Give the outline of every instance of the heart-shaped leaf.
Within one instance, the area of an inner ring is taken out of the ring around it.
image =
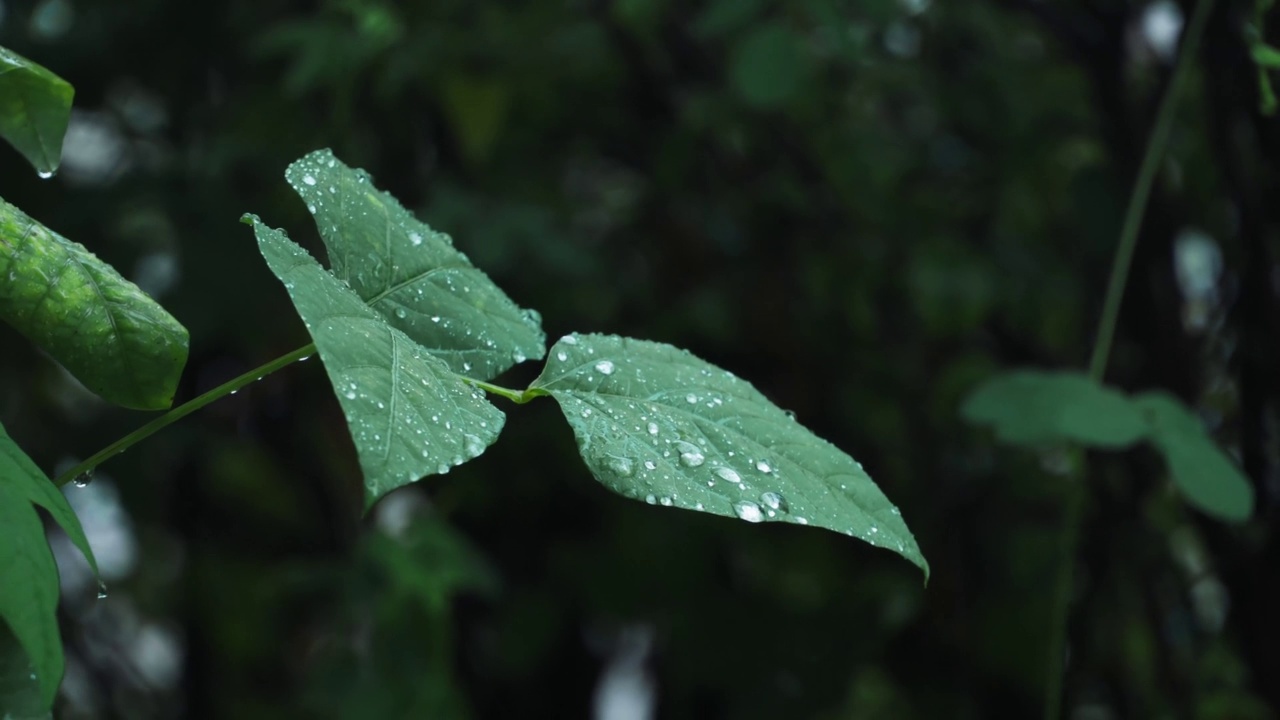
[[[450,237],[417,220],[395,198],[376,189],[367,173],[347,167],[328,150],[318,150],[290,165],[285,176],[313,214],[330,259],[332,273],[391,324],[447,364],[455,372],[486,381],[524,359],[541,359],[545,353],[545,339],[537,312],[521,309],[462,253],[453,247]]]
[[[529,395],[549,394],[558,401],[575,434],[582,457],[600,483],[625,496],[659,504],[739,518],[750,522],[777,521],[829,528],[898,553],[928,573],[928,565],[898,512],[857,462],[830,443],[814,435],[743,380],[684,351],[665,344],[605,335],[569,335],[556,342],[542,375],[530,386]]]
[[[1146,437],[1148,429],[1144,416],[1128,397],[1079,373],[1020,370],[1000,375],[984,383],[967,398],[961,412],[971,422],[992,425],[1000,440],[1013,444],[1032,445],[1071,441],[1094,447],[1124,448]]]
[[[107,400],[126,407],[138,409],[163,409],[170,405],[188,353],[188,331],[149,296],[83,247],[49,230],[13,206],[0,199],[0,317],[54,357],[85,386]]]
[[[1137,396],[1134,403],[1146,413],[1150,424],[1151,441],[1165,457],[1174,483],[1183,494],[1188,503],[1208,514],[1227,521],[1244,521],[1252,515],[1255,495],[1253,487],[1232,461],[1207,434],[1201,421],[1176,398],[1164,392],[1151,392]]]
[[[70,84],[43,67],[0,46],[0,135],[18,150],[35,168],[41,175],[47,177],[57,170],[60,163],[64,135],[67,127],[74,90]]]
[[[272,271],[283,283],[315,343],[341,405],[355,443],[365,481],[366,497],[369,505],[388,492],[427,475],[447,472],[451,467],[479,455],[497,438],[506,417],[441,361],[373,311],[353,290],[338,280],[282,232],[263,225],[257,218],[249,215],[261,251]]]
[[[35,506],[44,507],[88,560],[96,573],[96,563],[80,524],[65,498],[28,456],[23,453],[0,425],[0,529],[0,619],[6,623],[24,652],[38,681],[40,702],[45,710],[50,708],[63,674],[64,660],[56,616],[59,588],[58,572]],[[12,692],[16,704],[31,691],[23,682],[0,684],[0,708],[9,708],[5,693]],[[8,672],[22,662],[0,645]]]

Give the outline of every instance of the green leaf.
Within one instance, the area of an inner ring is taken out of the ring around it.
[[[527,392],[531,395],[549,394],[558,401],[575,434],[583,459],[601,484],[627,497],[756,522],[776,521],[825,527],[896,552],[928,572],[928,565],[900,515],[858,463],[836,447],[813,434],[743,380],[684,351],[664,344],[605,335],[568,335],[556,343],[544,371]]]
[[[1128,397],[1079,373],[1021,370],[1000,375],[984,383],[967,398],[961,410],[963,417],[974,423],[992,425],[1000,440],[1011,444],[1036,445],[1060,442],[1078,442],[1084,445],[1105,448],[1121,448],[1129,446],[1145,437],[1148,429],[1144,416]]]
[[[1207,434],[1201,421],[1176,398],[1164,392],[1150,392],[1135,397],[1135,404],[1145,412],[1151,427],[1151,442],[1164,456],[1169,466],[1173,481],[1190,504],[1208,514],[1227,521],[1245,521],[1253,514],[1254,488],[1232,461]]]
[[[96,562],[77,518],[62,494],[0,426],[0,529],[0,615],[22,647],[39,682],[39,698],[45,711],[50,708],[63,674],[64,660],[56,616],[59,587],[58,572],[44,532],[43,525],[33,506],[38,505],[48,511],[88,560],[96,573]],[[0,683],[0,702],[6,701],[9,690]],[[28,691],[20,685],[12,691],[19,697]],[[6,656],[2,659],[11,671],[15,660]]]
[[[771,108],[784,105],[801,89],[810,72],[810,63],[800,39],[782,24],[768,23],[751,30],[734,48],[731,59],[730,78],[736,90],[747,102],[760,107]]]
[[[1251,45],[1250,50],[1251,55],[1256,64],[1262,67],[1270,69],[1280,69],[1280,50],[1261,42],[1257,42]]]
[[[50,706],[42,696],[40,680],[26,653],[6,624],[0,622],[0,711],[6,720],[29,720],[52,717]]]
[[[0,46],[0,135],[24,156],[42,176],[47,177],[56,171],[60,163],[64,135],[67,127],[74,90],[70,84],[43,67]]]
[[[70,241],[38,223],[13,206],[0,199],[0,313],[0,317],[54,357],[85,386],[110,402],[134,409],[163,409],[170,405],[188,353],[188,331],[149,296],[79,244]]]
[[[328,251],[333,275],[351,287],[364,301],[391,324],[449,365],[452,371],[486,381],[525,359],[541,359],[545,353],[545,339],[537,312],[522,309],[454,247],[450,238],[414,218],[393,196],[377,190],[366,172],[349,168],[335,158],[329,150],[318,150],[290,165],[285,176],[311,210]]]
[[[246,216],[253,226],[261,252],[275,275],[282,281],[316,345],[344,413],[356,447],[364,477],[367,503],[371,504],[390,491],[428,475],[448,472],[449,468],[479,455],[497,438],[506,417],[445,364],[373,311],[356,293],[320,266],[306,251],[288,239],[283,232],[264,226],[255,216]]]

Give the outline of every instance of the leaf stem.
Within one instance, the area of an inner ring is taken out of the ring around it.
[[[171,424],[218,399],[297,361],[307,358],[316,352],[315,344],[308,344],[245,373],[169,411],[129,434],[117,440],[74,467],[58,476],[54,481],[55,485],[62,486],[91,471],[103,462]]]
[[[1215,0],[1198,0],[1183,35],[1178,59],[1165,94],[1158,107],[1156,121],[1148,140],[1126,211],[1112,266],[1089,368],[1090,378],[1102,383],[1110,356],[1126,285],[1151,190],[1160,164],[1166,151],[1178,100],[1185,84]],[[1061,717],[1071,599],[1074,577],[1076,552],[1087,498],[1083,452],[1077,452],[1074,473],[1078,480],[1068,483],[1064,522],[1060,547],[1061,557],[1055,591],[1044,713],[1045,720],[1056,720]]]
[[[466,377],[461,377],[463,381],[493,394],[498,395],[518,404],[524,404],[535,398],[546,394],[545,392],[537,389],[528,389],[524,391],[520,391],[502,387],[486,382]]]

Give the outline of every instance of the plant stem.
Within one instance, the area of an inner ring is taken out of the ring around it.
[[[494,385],[487,382],[465,377],[460,378],[467,383],[491,393],[508,399],[518,404],[524,404],[535,398],[547,394],[539,389],[528,389],[524,391],[519,391]]]
[[[57,486],[62,486],[91,471],[103,462],[180,419],[224,396],[230,394],[270,373],[310,356],[316,352],[315,344],[308,344],[231,380],[169,411],[126,436],[119,439],[53,480]]]
[[[1126,211],[1112,266],[1089,368],[1089,376],[1097,382],[1103,381],[1109,360],[1126,285],[1146,208],[1157,171],[1166,151],[1178,100],[1187,78],[1215,0],[1198,0],[1183,34],[1178,59],[1165,94],[1158,107],[1156,121],[1148,141]],[[1073,464],[1076,481],[1068,483],[1065,514],[1060,551],[1062,555],[1056,584],[1044,716],[1046,720],[1056,720],[1061,716],[1069,618],[1077,547],[1086,499],[1084,452],[1077,452]]]

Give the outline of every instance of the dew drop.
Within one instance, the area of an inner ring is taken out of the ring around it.
[[[801,517],[797,517],[796,522],[801,525],[807,525],[809,522],[807,518]]]
[[[348,399],[352,399],[352,400],[356,398],[356,393],[354,389],[348,389],[343,395]]]
[[[650,435],[657,436],[659,429],[656,423],[650,422],[647,426],[647,430]]]
[[[312,174],[308,174],[303,176],[303,181],[306,185],[311,186],[316,185],[317,180]]]
[[[655,470],[657,465],[652,461],[645,461],[644,466],[647,470]]]
[[[690,404],[696,404],[698,400],[697,395],[690,393],[685,396],[686,401]]]
[[[56,175],[54,171],[41,170],[36,173],[40,179],[49,179]]]
[[[601,360],[595,364],[595,369],[603,375],[610,375],[614,372],[615,368],[614,364],[608,360]]]
[[[430,318],[433,323],[439,323],[441,318],[439,317],[441,316],[433,316]]]
[[[762,460],[756,462],[756,469],[763,473],[768,473],[772,472],[772,467],[768,463]]]
[[[680,458],[680,462],[687,467],[697,467],[702,465],[705,461],[705,457],[702,453],[695,449],[690,449],[681,453]]]
[[[584,408],[581,412],[581,416],[584,418],[590,417],[592,413],[592,408]]]
[[[395,309],[394,313],[397,318],[402,319],[406,318],[408,312],[402,307],[400,307]]]
[[[93,480],[95,472],[95,468],[91,468],[76,476],[73,481],[74,485],[81,488],[86,487]]]
[[[734,508],[735,512],[739,518],[748,522],[757,523],[763,520],[764,516],[760,508],[756,503],[749,501],[740,501],[734,504]]]
[[[486,446],[482,440],[477,435],[468,434],[464,436],[464,448],[469,457],[473,458],[477,457],[484,452]]]
[[[563,362],[567,361],[568,357],[567,353],[563,351],[559,351],[556,356],[559,361]]]
[[[611,457],[607,462],[608,468],[621,477],[631,477],[634,472],[634,464],[629,458]]]
[[[561,338],[561,342],[567,345],[577,345],[578,343],[577,337],[574,335],[567,335]]]
[[[738,484],[742,483],[742,478],[736,471],[729,467],[721,466],[714,469],[714,474],[726,481]]]
[[[414,232],[409,234],[409,239],[413,246],[419,246],[423,243],[423,238],[418,232]]]
[[[449,464],[441,462],[437,467],[437,474],[446,474],[449,472],[450,468]]]
[[[107,598],[108,596],[107,586],[103,581],[99,580],[98,584],[97,597],[98,600],[102,600]]]
[[[773,510],[784,512],[789,511],[789,506],[785,499],[777,493],[773,492],[766,492],[761,495],[761,499],[765,506]]]
[[[661,505],[669,507],[673,505],[673,499],[664,495],[663,497],[659,498],[659,502]]]
[[[653,494],[648,494],[645,498],[646,503],[653,505],[657,503],[657,497]]]

